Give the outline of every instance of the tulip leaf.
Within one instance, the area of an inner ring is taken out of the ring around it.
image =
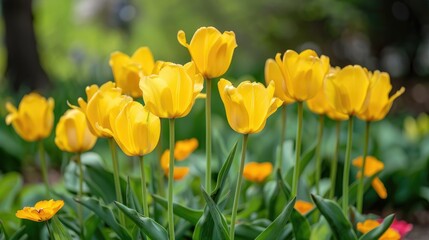
[[[73,240],[72,239],[68,231],[63,225],[60,221],[55,215],[52,219],[51,217],[50,223],[52,227],[53,231],[52,233],[53,235],[53,239],[69,240]]]
[[[311,233],[311,228],[309,223],[306,218],[299,213],[299,212],[294,209],[292,212],[291,217],[291,221],[293,228],[294,235],[296,240],[306,240],[310,239]]]
[[[251,223],[240,223],[242,224],[237,224],[235,228],[235,238],[238,239],[255,239],[265,228],[261,226],[257,226]]]
[[[87,218],[84,224],[85,224],[84,238],[85,240],[89,240],[93,239],[93,237],[101,221],[101,219],[96,215],[92,213]]]
[[[116,200],[116,194],[115,189],[111,186],[114,186],[114,182],[113,173],[106,170],[101,166],[85,165],[86,169],[85,174],[85,182],[88,186],[90,188],[90,192],[102,198],[105,203],[110,203]],[[125,200],[126,196],[124,194],[126,191],[126,183],[121,177],[120,179],[121,191]]]
[[[320,217],[318,222],[312,225],[311,235],[310,240],[328,240],[332,239],[332,234],[329,225],[324,217],[322,217],[324,216]]]
[[[0,239],[8,239],[4,226],[2,221],[0,219]]]
[[[214,202],[217,203],[226,180],[226,178],[231,167],[235,156],[236,149],[238,144],[238,140],[237,140],[229,154],[226,160],[222,166],[219,172],[215,189],[212,191],[211,196]]]
[[[23,226],[19,228],[13,235],[8,238],[10,240],[24,240],[28,238],[28,234],[25,231],[25,226]],[[5,233],[6,235],[6,232]]]
[[[276,173],[277,179],[277,183],[280,189],[284,194],[287,200],[289,200],[291,196],[291,191],[289,186],[283,180],[283,178],[280,169],[278,169],[278,171]]]
[[[229,229],[226,220],[216,204],[213,200],[206,192],[201,186],[201,190],[203,194],[203,196],[206,201],[211,217],[213,218],[214,224],[217,230],[221,233],[222,239],[230,239],[229,233],[228,230]]]
[[[14,202],[15,202],[15,198],[16,198],[23,185],[23,180],[20,174],[19,174],[15,172],[11,172],[4,175],[3,176],[0,180],[0,211],[6,211],[11,209]]]
[[[115,218],[112,209],[103,204],[98,200],[93,198],[85,197],[81,198],[83,199],[76,199],[76,201],[86,207],[92,211],[111,228],[121,239],[131,239],[130,235],[129,234],[124,227],[119,224]]]
[[[132,191],[131,186],[130,177],[127,178],[126,193],[126,204],[132,208],[132,209],[136,209],[137,212],[143,212],[141,204],[138,204],[137,196],[134,193],[134,191]]]
[[[392,215],[387,216],[381,224],[377,227],[368,232],[360,237],[359,240],[366,240],[379,239],[386,231],[391,225],[393,223],[394,219],[394,214],[390,214]]]
[[[57,217],[59,218],[59,220],[64,226],[72,231],[78,235],[80,234],[80,229],[75,217],[73,217],[70,215],[61,215]]]
[[[335,202],[312,194],[312,198],[317,207],[321,213],[326,219],[336,239],[353,240],[357,240],[357,237],[353,230],[352,225],[347,219],[343,213],[339,205]]]
[[[262,232],[257,236],[256,240],[276,239],[281,232],[285,231],[286,225],[290,217],[295,204],[296,198],[295,196],[285,207],[278,217]]]
[[[115,202],[116,206],[141,229],[141,231],[145,233],[148,237],[152,239],[163,240],[163,239],[168,240],[168,235],[166,229],[152,219],[148,217],[146,217],[139,213],[134,209],[129,208],[126,206],[116,201]]]
[[[173,208],[174,214],[188,221],[194,225],[197,224],[198,221],[201,217],[203,213],[203,210],[198,210],[189,208],[183,205],[177,203],[173,203]],[[155,194],[151,196],[162,206],[162,207],[167,208],[168,202],[166,199],[158,195]]]

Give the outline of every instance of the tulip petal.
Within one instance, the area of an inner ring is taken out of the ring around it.
[[[384,185],[381,180],[378,177],[374,178],[374,179],[371,184],[374,189],[379,197],[383,199],[386,199],[387,197],[387,191]]]

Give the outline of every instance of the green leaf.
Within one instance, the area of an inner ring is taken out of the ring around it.
[[[240,223],[242,224],[237,224],[235,228],[235,238],[238,239],[255,239],[265,228],[261,226],[257,226],[251,223]]]
[[[356,240],[357,238],[353,230],[352,225],[347,219],[343,213],[339,205],[335,202],[331,200],[321,198],[321,197],[311,194],[312,198],[320,212],[326,219],[336,239],[351,240]]]
[[[331,231],[329,225],[324,217],[322,216],[317,223],[313,224],[312,227],[310,240],[328,240],[332,239],[332,236]]]
[[[280,169],[278,169],[276,173],[277,179],[277,183],[280,189],[284,194],[287,200],[289,200],[291,196],[291,191],[289,186],[284,182]]]
[[[118,223],[115,218],[112,209],[103,204],[98,200],[94,198],[84,197],[81,199],[74,200],[86,207],[92,211],[112,229],[121,239],[131,239],[130,235],[129,234],[125,229],[125,228]]]
[[[90,192],[97,196],[101,197],[105,203],[110,203],[116,200],[116,194],[114,186],[114,181],[113,174],[102,167],[101,166],[85,165],[86,169],[85,174],[85,182],[88,186],[90,188]],[[123,199],[127,198],[124,194],[126,191],[126,187],[125,189],[126,184],[124,180],[120,177],[120,182],[122,195]]]
[[[174,214],[188,221],[194,225],[197,224],[197,223],[203,214],[203,210],[198,210],[189,208],[183,205],[177,203],[173,203],[173,208]],[[168,201],[164,198],[158,195],[155,194],[151,196],[156,200],[157,204],[158,203],[162,206],[167,209]]]
[[[96,215],[92,213],[87,218],[84,224],[85,224],[84,239],[87,240],[92,240],[97,229],[101,221],[101,219]]]
[[[278,217],[260,234],[257,236],[256,240],[276,239],[279,233],[284,231],[287,223],[290,217],[295,204],[296,198],[295,196],[285,207]]]
[[[9,239],[10,240],[23,240],[28,238],[27,232],[26,234],[25,231],[25,226],[23,226],[17,230]]]
[[[291,221],[293,228],[294,235],[296,240],[307,240],[310,238],[311,234],[311,230],[310,225],[306,218],[299,213],[299,212],[294,209],[292,212],[291,217]]]
[[[72,239],[68,231],[59,220],[55,215],[52,219],[51,217],[50,223],[52,227],[53,230],[52,235],[53,233],[53,238],[57,240],[72,240]]]
[[[207,206],[210,212],[211,217],[213,218],[214,224],[217,230],[221,233],[222,239],[230,239],[229,233],[228,230],[229,229],[226,220],[216,204],[210,196],[209,197],[205,190],[201,187],[201,190],[203,194],[204,199],[206,200]]]
[[[237,140],[232,149],[226,160],[222,166],[219,172],[217,179],[216,187],[215,188],[210,195],[214,202],[217,203],[219,199],[221,191],[222,191],[224,185],[229,171],[232,165],[234,158],[236,150],[238,144],[238,140]]]
[[[393,223],[394,219],[394,214],[390,214],[392,215],[387,216],[381,224],[377,227],[363,235],[358,239],[360,240],[369,240],[376,239],[380,238],[391,225]]]
[[[136,195],[135,196],[134,191],[132,191],[130,180],[130,177],[127,178],[126,193],[126,204],[132,208],[132,209],[136,209],[139,212],[143,212],[141,204],[137,203],[139,202]]]
[[[313,157],[315,153],[315,151],[317,144],[313,144],[302,156],[300,160],[300,164],[299,175],[300,177],[302,173],[305,168],[309,163]],[[289,169],[286,175],[286,179],[287,183],[292,184],[292,182],[294,167]]]
[[[352,183],[349,188],[349,205],[351,205],[355,204],[357,197],[357,191],[358,187],[359,179],[358,179]],[[365,178],[364,181],[364,193],[369,189],[373,180],[378,174],[376,174],[369,178]],[[337,202],[340,203],[342,202],[342,197],[340,197]]]
[[[4,175],[3,176],[0,180],[0,211],[6,211],[10,210],[13,206],[12,206],[15,201],[16,198],[23,185],[23,180],[20,174],[15,172],[11,172]]]
[[[152,219],[144,216],[136,211],[136,210],[129,208],[126,206],[116,201],[115,202],[116,206],[129,218],[151,239],[168,240],[168,235],[166,229]]]

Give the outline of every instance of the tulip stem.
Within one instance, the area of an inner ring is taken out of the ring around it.
[[[79,200],[82,200],[83,194],[83,168],[81,160],[81,153],[77,153],[76,160],[77,163],[79,167],[79,189],[78,196]],[[81,232],[80,231],[81,237],[82,238],[84,238],[84,225],[83,208],[82,204],[78,204],[78,216],[80,224],[80,228]]]
[[[212,133],[211,128],[211,88],[212,82],[210,78],[206,78],[206,102],[205,100],[206,106],[205,110],[206,120],[206,160],[207,158],[206,165],[206,190],[210,195],[211,191],[211,157],[212,153],[211,134]]]
[[[364,141],[363,156],[363,160],[362,165],[360,170],[361,174],[359,181],[357,195],[357,209],[359,213],[362,213],[363,207],[364,184],[364,172],[366,161],[367,154],[369,141],[370,123],[368,120],[366,123]]]
[[[165,197],[164,178],[164,172],[160,164],[161,162],[161,157],[163,152],[162,145],[162,134],[160,134],[160,139],[156,148],[157,158],[158,160],[156,166],[156,175],[155,175],[158,181],[158,194],[163,197]]]
[[[169,143],[170,153],[169,166],[168,187],[168,221],[169,239],[171,240],[175,240],[174,227],[173,203],[173,190],[174,168],[174,158],[175,136],[175,119],[173,118],[169,120]]]
[[[324,121],[324,115],[319,115],[319,126],[317,139],[317,143],[315,152],[316,156],[316,174],[315,178],[316,188],[316,194],[319,195],[320,195],[320,186],[319,181],[321,177],[321,167],[322,163],[321,152],[321,148],[323,135]]]
[[[149,217],[149,207],[147,201],[147,191],[145,173],[144,160],[144,156],[141,156],[140,160],[141,174],[142,200],[144,212],[143,216],[148,217]]]
[[[241,158],[238,177],[235,191],[234,198],[232,213],[231,219],[230,236],[230,240],[234,240],[235,230],[235,224],[237,212],[240,193],[242,182],[243,177],[243,173],[245,162],[246,151],[248,138],[248,134],[244,134],[243,137],[242,149]]]
[[[286,105],[283,105],[282,108],[281,128],[280,144],[279,155],[277,159],[276,169],[282,170],[283,157],[283,153],[284,149],[283,147],[286,134],[285,132],[286,130]]]
[[[335,194],[336,178],[337,172],[338,158],[340,142],[340,137],[341,123],[340,121],[336,121],[336,137],[335,142],[336,140],[335,146],[334,155],[331,162],[331,166],[330,177],[331,183],[330,188],[329,199],[333,199]]]
[[[113,167],[114,173],[113,171],[116,195],[118,202],[123,203],[121,189],[120,182],[119,167],[118,160],[117,156],[116,145],[113,138],[109,138],[108,140],[109,142],[109,146],[111,151]],[[125,226],[125,218],[122,212],[123,211],[119,211],[119,221],[121,225]]]
[[[41,166],[42,176],[46,190],[46,193],[49,198],[50,196],[50,188],[48,176],[48,171],[44,146],[42,141],[40,141],[39,144],[39,153]]]
[[[348,135],[347,142],[345,159],[343,175],[343,191],[342,200],[343,198],[342,206],[343,214],[347,216],[348,205],[348,201],[349,179],[350,170],[351,158],[352,141],[353,129],[353,118],[351,115],[349,119],[348,130]]]
[[[298,188],[299,177],[300,161],[301,146],[302,134],[303,111],[303,104],[302,102],[298,102],[298,116],[297,114],[298,121],[296,141],[296,148],[295,152],[296,156],[295,161],[295,166],[293,174],[292,194],[291,196],[292,198],[297,196]]]

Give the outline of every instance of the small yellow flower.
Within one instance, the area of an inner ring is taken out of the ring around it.
[[[196,66],[203,76],[207,78],[215,78],[224,74],[229,68],[232,58],[234,50],[237,46],[234,32],[230,31],[227,31],[222,34],[215,27],[201,27],[194,34],[190,43],[187,43],[185,32],[181,30],[178,32],[177,36],[179,43],[188,49],[192,59],[195,62]]]
[[[174,159],[180,161],[186,159],[189,155],[197,149],[198,145],[198,141],[196,138],[192,138],[190,139],[178,141],[175,143],[174,154]]]
[[[109,63],[112,69],[115,81],[118,87],[122,89],[124,94],[130,95],[134,98],[142,97],[142,92],[139,87],[140,75],[145,76],[151,75],[155,65],[155,62],[152,53],[148,47],[142,47],[138,49],[134,53],[131,57],[121,52],[116,52],[112,53],[110,59]]]
[[[367,156],[366,159],[364,172],[364,176],[367,177],[371,177],[384,169],[384,163],[372,156]],[[377,177],[375,177],[372,182],[371,184],[374,189],[379,196],[380,198],[385,199],[387,198],[387,191],[384,185],[381,180]],[[363,157],[361,156],[353,160],[352,165],[360,169],[361,168],[362,168],[363,161]],[[359,178],[361,177],[361,173],[359,170],[357,176]]]
[[[160,162],[161,160],[161,167],[164,171],[166,177],[167,176],[168,178],[169,169],[170,151],[171,150],[165,150],[161,157]],[[189,172],[190,169],[187,167],[174,167],[173,174],[173,179],[176,180],[180,180],[184,178]]]
[[[328,75],[325,86],[325,94],[328,99],[336,111],[350,116],[358,114],[362,108],[364,104],[368,89],[369,83],[369,76],[368,71],[360,66],[356,65],[353,66],[349,65],[335,73]]]
[[[251,163],[247,163],[244,167],[243,176],[246,180],[259,183],[263,182],[268,176],[272,173],[273,167],[272,163],[268,162],[259,163],[255,162],[249,162]]]
[[[314,205],[312,203],[301,200],[296,200],[294,208],[302,215],[304,215],[314,208]]]
[[[37,202],[34,207],[25,207],[21,210],[16,211],[16,217],[20,218],[21,219],[25,219],[37,222],[41,222],[46,221],[50,219],[62,208],[64,204],[64,200],[55,200],[51,199],[50,201],[45,200]]]
[[[41,140],[49,136],[53,127],[54,117],[53,109],[54,107],[54,99],[50,98],[47,99],[37,93],[30,93],[23,97],[19,105],[18,109],[9,102],[6,103],[6,108],[9,113],[6,117],[6,124],[9,125],[11,124],[19,136],[29,142]]]
[[[110,116],[112,135],[119,146],[124,153],[129,156],[142,156],[152,152],[158,143],[160,135],[161,127],[159,118],[151,113],[139,103],[135,101],[129,101],[123,106],[117,105],[115,111],[120,112],[117,114],[111,114]]]
[[[60,119],[56,127],[55,144],[63,151],[71,152],[75,153],[79,153],[90,150],[94,145],[96,143],[97,137],[93,135],[89,129],[85,114],[81,110],[75,109],[69,109]]]
[[[144,93],[143,96],[144,101],[148,110],[160,118],[180,118],[186,116],[191,110],[196,98],[203,88],[203,77],[199,74],[195,74],[193,63],[191,62],[183,66],[178,64],[166,63],[164,67],[160,70],[158,75],[154,74],[150,76],[142,78],[140,82],[140,87]]]
[[[376,71],[371,74],[370,83],[367,95],[364,103],[360,111],[357,115],[357,117],[365,121],[377,121],[383,119],[386,115],[390,109],[392,105],[394,100],[404,93],[405,89],[406,88],[402,87],[393,95],[389,98],[389,94],[392,88],[390,83],[390,79],[389,74],[385,72]]]
[[[379,222],[375,220],[369,219],[370,220],[366,220],[362,223],[363,222],[358,222],[357,225],[357,230],[364,234],[379,226],[380,224]],[[388,228],[386,232],[378,239],[381,240],[400,240],[401,238],[399,232],[392,228]]]
[[[275,91],[274,86],[274,82],[271,82],[266,89],[263,84],[254,82],[245,81],[239,84],[237,88],[233,87],[230,81],[222,78],[218,83],[218,88],[223,104],[224,104],[228,122],[232,129],[239,133],[244,134],[259,133],[265,126],[267,118],[277,110],[282,104],[281,100],[273,96]]]
[[[281,71],[282,79],[278,73],[272,75],[276,84],[277,91],[281,95],[275,95],[283,100],[288,100],[281,98],[285,96],[296,101],[305,101],[314,97],[319,92],[322,87],[324,77],[328,72],[330,66],[329,62],[329,58],[323,55],[320,58],[315,51],[308,49],[298,53],[292,50],[287,50],[284,54],[282,60],[280,52],[275,56],[275,61],[279,68],[274,71]],[[273,65],[275,63],[268,63]]]

